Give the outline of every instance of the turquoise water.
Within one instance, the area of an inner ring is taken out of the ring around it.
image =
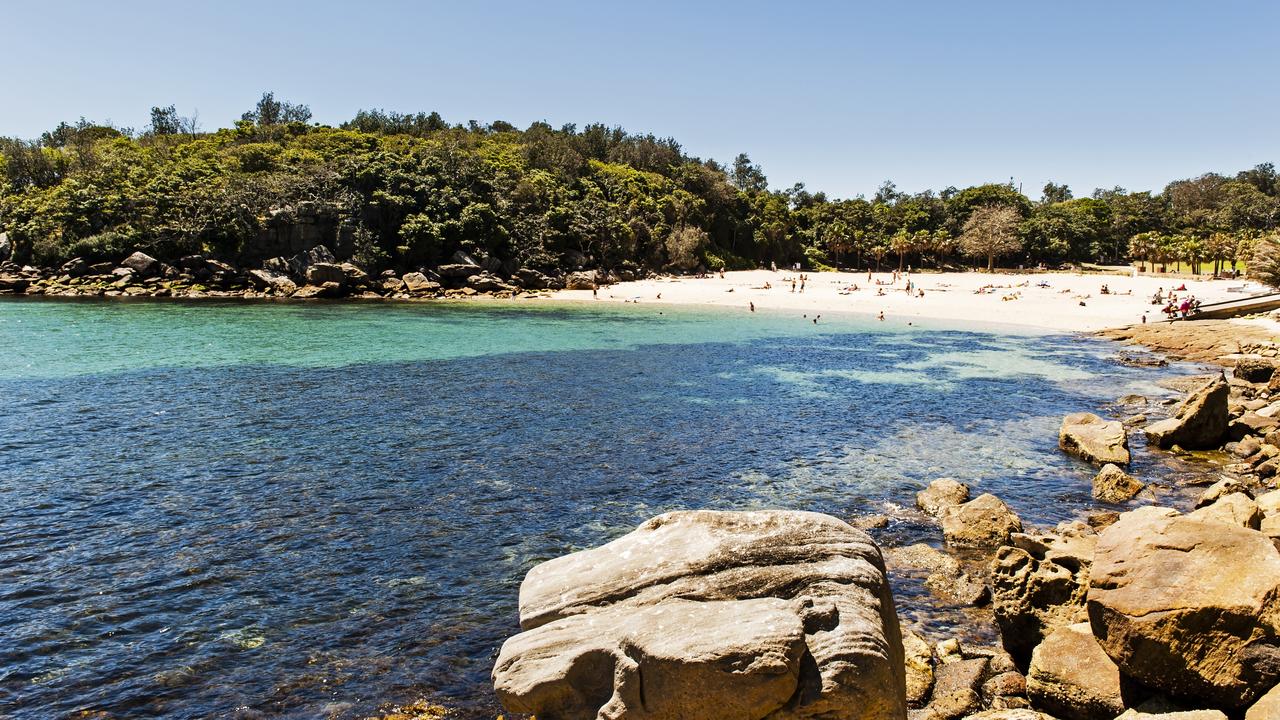
[[[817,326],[799,314],[641,306],[526,304],[263,304],[0,301],[0,520],[0,615],[6,622],[0,653],[0,715],[36,719],[94,710],[120,717],[365,717],[383,702],[432,697],[469,718],[497,712],[487,680],[494,651],[515,628],[518,581],[538,561],[613,539],[656,513],[683,508],[798,508],[852,517],[911,502],[912,492],[938,476],[951,475],[1001,496],[1030,522],[1053,523],[1088,507],[1090,470],[1056,451],[1056,427],[1065,412],[1092,409],[1126,392],[1155,393],[1159,372],[1111,363],[1114,347],[1098,341],[997,328],[887,322],[856,316],[824,316]],[[904,541],[935,537],[930,527],[903,520],[889,531]],[[924,617],[925,598],[900,585],[898,601],[903,614]]]

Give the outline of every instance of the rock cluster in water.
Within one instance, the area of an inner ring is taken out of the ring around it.
[[[494,259],[458,252],[445,264],[398,274],[390,270],[371,276],[355,263],[338,259],[325,245],[318,245],[290,257],[270,258],[253,267],[241,267],[200,255],[189,255],[169,265],[138,250],[117,262],[92,263],[77,257],[56,268],[20,267],[0,257],[0,294],[101,297],[278,298],[308,299],[353,297],[402,299],[458,297],[486,294],[501,297],[525,297],[553,289],[587,289],[637,277],[634,272],[621,271],[617,274],[592,270],[548,274],[531,267],[507,267]]]
[[[907,718],[918,720],[1280,719],[1280,490],[1270,490],[1280,458],[1280,434],[1271,418],[1280,414],[1280,375],[1272,359],[1251,358],[1233,376],[1198,379],[1165,420],[1120,423],[1084,413],[1067,417],[1060,436],[1063,449],[1102,466],[1092,488],[1098,500],[1116,505],[1154,498],[1142,482],[1127,473],[1129,430],[1143,425],[1151,447],[1224,448],[1239,459],[1185,511],[1149,504],[1033,532],[1000,500],[950,478],[935,481],[917,495],[917,508],[937,522],[947,548],[988,558],[985,573],[973,573],[951,555],[924,543],[886,552],[889,566],[922,571],[929,591],[959,605],[990,604],[1002,645],[976,646],[950,639],[932,643],[910,629],[898,629],[880,552],[867,535],[837,519],[810,513],[674,513],[657,517],[614,543],[544,563],[531,571],[520,591],[522,633],[505,643],[494,671],[495,686],[506,708],[547,718]]]

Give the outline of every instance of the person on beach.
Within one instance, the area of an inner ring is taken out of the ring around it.
[[[593,283],[592,291],[593,293],[593,299],[598,299],[598,286]]]
[[[878,320],[883,321],[885,320],[884,313],[883,311],[880,311],[878,315]]]
[[[794,293],[796,292],[796,279],[792,277],[791,284],[791,292]]]
[[[749,307],[751,312],[755,312],[755,307],[753,302],[749,301]]]
[[[799,292],[803,293],[805,288],[806,280],[806,276],[802,274],[800,277],[800,285]]]

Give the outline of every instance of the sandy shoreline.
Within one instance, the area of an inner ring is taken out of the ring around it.
[[[1145,312],[1149,323],[1164,319],[1160,306],[1151,305],[1152,296],[1162,287],[1166,292],[1185,283],[1186,291],[1177,293],[1180,297],[1191,294],[1205,303],[1236,298],[1263,287],[1243,280],[1191,280],[1154,276],[1129,277],[1114,275],[1059,273],[1014,274],[958,273],[912,273],[912,285],[924,291],[923,297],[905,292],[905,278],[893,283],[892,272],[873,273],[869,283],[867,273],[808,273],[804,292],[791,292],[791,279],[800,275],[791,271],[756,270],[728,272],[723,278],[659,277],[601,287],[595,299],[590,290],[566,290],[553,293],[555,299],[592,302],[629,302],[738,307],[748,312],[751,303],[759,310],[797,310],[805,313],[848,312],[876,315],[883,312],[887,320],[909,318],[1000,323],[1060,331],[1094,331],[1140,323]],[[990,292],[977,293],[983,286],[995,286]],[[1100,293],[1105,283],[1113,294]],[[1245,288],[1244,292],[1229,292],[1229,288]]]

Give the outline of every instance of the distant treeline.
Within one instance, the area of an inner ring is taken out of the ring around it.
[[[180,116],[173,106],[153,108],[151,125],[140,132],[85,121],[60,125],[36,140],[0,139],[0,231],[8,234],[16,260],[50,267],[74,257],[114,261],[136,249],[162,259],[198,254],[240,261],[276,253],[281,227],[301,207],[322,219],[310,240],[333,234],[351,259],[371,269],[428,267],[444,263],[457,251],[502,260],[504,267],[675,270],[802,263],[807,267],[888,265],[951,266],[973,257],[983,264],[1142,263],[1231,263],[1251,255],[1280,226],[1280,179],[1270,163],[1229,176],[1212,173],[1170,183],[1160,192],[1105,189],[1077,199],[1066,186],[1049,183],[1034,201],[1007,183],[907,194],[886,181],[872,198],[834,199],[799,184],[785,190],[770,189],[763,170],[742,153],[729,166],[687,155],[676,141],[600,125],[552,127],[540,122],[521,130],[508,123],[450,125],[438,115],[364,111],[337,128],[311,124],[309,108],[277,100],[269,93],[233,127],[202,133],[197,118]]]

